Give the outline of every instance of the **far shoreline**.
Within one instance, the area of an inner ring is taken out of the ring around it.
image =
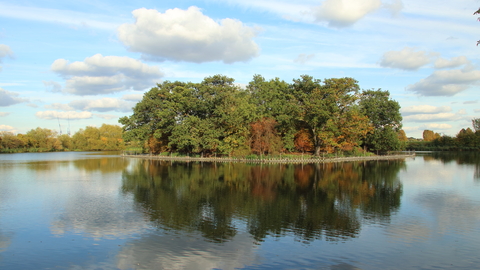
[[[413,153],[386,155],[363,156],[341,157],[324,157],[302,158],[295,159],[291,158],[274,158],[252,159],[241,158],[221,157],[190,157],[166,156],[143,154],[133,155],[121,154],[122,157],[150,159],[169,161],[196,162],[217,162],[228,163],[232,162],[241,163],[276,164],[294,164],[317,163],[351,162],[359,161],[386,160],[397,160],[399,159],[414,158],[416,155],[414,151]]]

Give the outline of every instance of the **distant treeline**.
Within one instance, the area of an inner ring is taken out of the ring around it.
[[[478,128],[478,119],[472,119],[473,125],[476,130],[475,132],[470,128],[460,130],[458,134],[454,137],[443,135],[443,136],[430,130],[425,130],[423,133],[423,141],[412,141],[408,142],[407,146],[407,150],[426,151],[476,151],[480,150],[480,131]]]
[[[205,78],[201,83],[165,81],[144,94],[143,98],[133,109],[133,115],[118,120],[123,126],[125,141],[131,146],[141,147],[145,152],[158,153],[183,153],[187,154],[243,156],[254,154],[260,155],[290,152],[308,152],[318,155],[325,153],[347,152],[353,154],[368,151],[378,153],[402,149],[407,138],[401,128],[402,119],[398,102],[391,100],[388,91],[379,90],[365,90],[361,91],[357,81],[352,78],[335,78],[321,80],[305,75],[288,83],[277,78],[268,81],[256,74],[246,87],[240,87],[234,83],[234,79],[220,75]]]
[[[124,150],[125,144],[122,138],[122,128],[115,125],[104,124],[99,128],[89,126],[84,129],[81,129],[72,136],[65,134],[60,135],[55,131],[48,129],[39,127],[31,130],[24,134],[15,134],[4,131],[0,132],[0,152],[6,153],[25,152],[40,152],[63,151],[88,151],[111,150]]]

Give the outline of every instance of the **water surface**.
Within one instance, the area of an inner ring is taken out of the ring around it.
[[[0,269],[321,269],[476,269],[480,263],[480,154],[422,154],[413,159],[381,161],[293,165],[289,164],[259,165],[239,163],[189,163],[123,158],[113,153],[33,153],[0,155]]]

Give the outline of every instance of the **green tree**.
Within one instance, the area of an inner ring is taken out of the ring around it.
[[[101,150],[119,150],[124,149],[125,145],[125,144],[122,138],[122,129],[120,126],[114,125],[102,124],[102,126],[98,129],[99,131],[100,139],[102,143]]]
[[[57,133],[49,129],[38,127],[29,131],[25,134],[28,144],[28,146],[33,148],[47,150],[45,151],[61,150],[61,144],[57,137]]]
[[[400,150],[402,145],[398,137],[398,133],[402,126],[402,117],[400,113],[400,106],[398,102],[391,99],[389,92],[380,89],[376,90],[364,90],[361,95],[360,102],[362,113],[368,117],[373,128],[373,131],[366,135],[365,145],[370,151],[384,152],[392,150]]]
[[[472,150],[480,148],[480,144],[479,140],[480,138],[469,128],[465,129],[460,130],[456,137],[457,140],[460,146],[467,150]]]
[[[260,75],[255,75],[247,87],[247,91],[250,93],[252,102],[256,107],[259,118],[273,118],[276,122],[275,128],[282,140],[282,142],[286,150],[290,151],[294,150],[294,137],[297,132],[295,124],[295,120],[299,112],[295,97],[292,94],[290,85],[284,81],[277,78],[267,81]]]
[[[6,131],[0,131],[0,149],[17,149],[22,148],[25,146],[25,142],[19,138],[20,137],[14,135],[13,133]]]
[[[72,138],[67,134],[63,134],[57,137],[61,145],[61,149],[68,150],[68,149],[72,149]]]
[[[315,150],[315,155],[320,155],[321,150],[334,144],[332,137],[338,128],[338,119],[354,105],[357,98],[356,95],[359,89],[358,82],[351,78],[329,79],[325,79],[323,83],[319,80],[307,75],[303,75],[300,79],[294,79],[292,86],[292,91],[295,98],[300,109],[300,113],[297,119],[301,128],[306,128],[311,134]]]
[[[472,121],[472,125],[475,131],[475,132],[480,131],[480,118],[473,118]]]

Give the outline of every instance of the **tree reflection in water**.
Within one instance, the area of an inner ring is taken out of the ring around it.
[[[480,152],[476,151],[466,151],[464,152],[433,152],[428,154],[430,155],[423,156],[424,160],[427,161],[436,160],[440,160],[443,164],[447,164],[451,162],[456,162],[456,164],[461,165],[469,166],[473,165],[475,169],[474,176],[475,181],[480,181]]]
[[[402,186],[397,176],[399,171],[406,166],[404,160],[349,163],[334,163],[298,165],[290,164],[258,165],[239,163],[196,163],[168,162],[156,160],[139,160],[132,170],[124,170],[122,188],[124,193],[131,193],[150,220],[159,227],[166,230],[199,231],[208,241],[223,242],[232,239],[240,229],[247,231],[258,241],[262,241],[268,236],[278,237],[286,235],[291,235],[302,241],[321,239],[332,241],[346,240],[357,236],[363,219],[387,222],[392,214],[399,208]],[[245,224],[246,228],[239,228],[240,224]]]

